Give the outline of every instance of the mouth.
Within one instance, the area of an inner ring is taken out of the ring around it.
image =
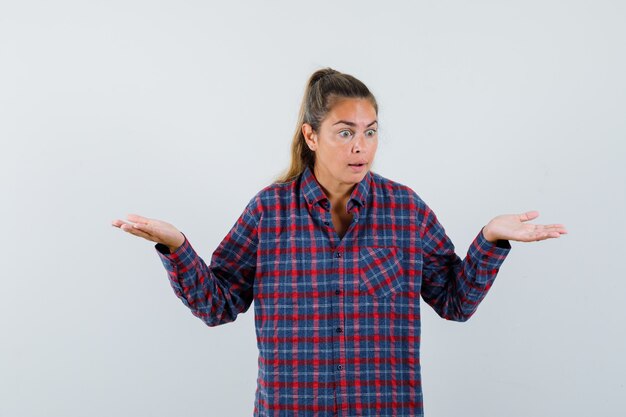
[[[349,167],[352,172],[357,173],[362,173],[367,165],[367,163],[363,162],[360,163],[348,164]]]

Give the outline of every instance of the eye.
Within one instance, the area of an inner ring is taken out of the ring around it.
[[[343,138],[347,138],[351,136],[352,134],[352,132],[348,130],[343,130],[339,132],[339,136]]]
[[[376,135],[376,132],[378,132],[374,129],[370,129],[365,132],[366,136],[370,136],[369,137]]]

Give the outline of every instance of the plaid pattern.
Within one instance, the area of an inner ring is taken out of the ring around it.
[[[329,201],[311,171],[307,169],[297,179],[285,184],[271,184],[253,197],[230,231],[213,254],[208,267],[187,240],[172,254],[161,244],[155,245],[176,294],[192,312],[210,327],[233,321],[254,302],[256,334],[259,352],[257,385],[253,416],[423,416],[419,352],[420,342],[420,295],[442,318],[463,322],[473,314],[491,286],[510,248],[508,240],[492,244],[480,232],[471,244],[465,259],[461,261],[435,215],[413,190],[370,171],[353,190],[346,209],[353,214],[353,222],[343,238],[339,238],[333,227]]]

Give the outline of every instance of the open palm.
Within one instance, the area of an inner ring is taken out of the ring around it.
[[[492,242],[499,240],[511,240],[525,242],[539,241],[552,238],[557,238],[568,232],[563,224],[538,225],[538,224],[525,223],[536,218],[540,215],[538,211],[529,211],[521,214],[510,214],[500,215],[494,218],[487,224],[483,230],[486,239]]]
[[[112,225],[119,228],[124,231],[143,238],[147,240],[163,244],[169,247],[171,252],[181,246],[185,239],[182,233],[175,227],[171,224],[161,220],[144,217],[136,214],[130,214],[126,217],[130,221],[135,223],[129,223],[119,219],[113,221]]]

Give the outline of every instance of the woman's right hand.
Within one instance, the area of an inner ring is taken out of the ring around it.
[[[172,225],[166,222],[160,220],[147,218],[134,214],[129,214],[127,217],[128,220],[135,223],[128,223],[118,219],[113,221],[112,225],[119,228],[124,231],[151,241],[168,246],[171,254],[184,243],[185,239],[184,235]]]

